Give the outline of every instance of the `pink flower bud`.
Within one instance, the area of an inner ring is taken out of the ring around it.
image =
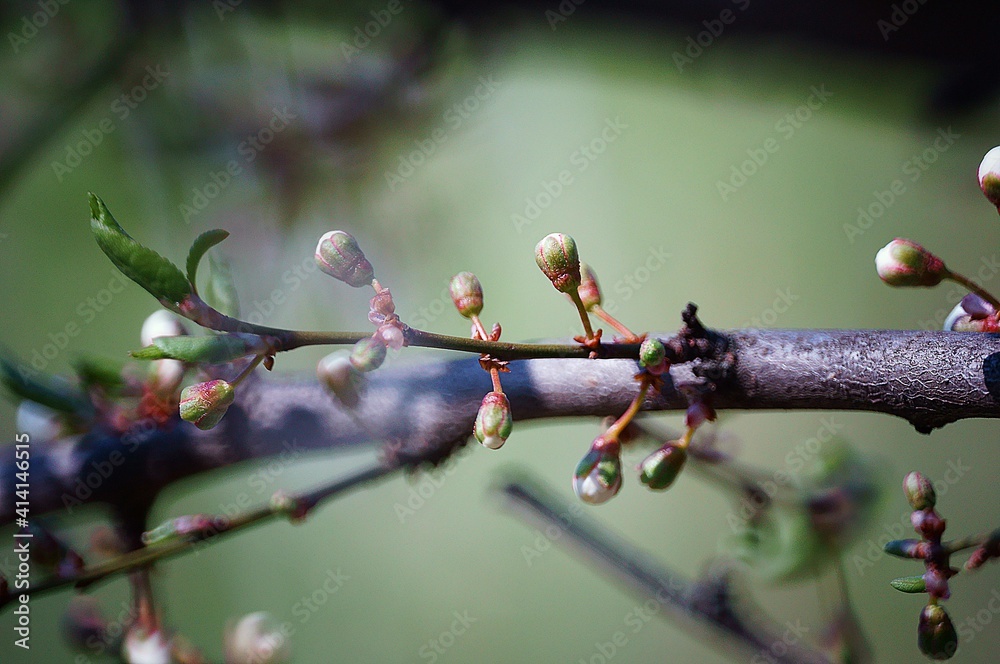
[[[986,153],[978,169],[978,177],[979,185],[983,193],[990,202],[1000,210],[1000,146],[993,148]]]
[[[483,399],[475,421],[474,434],[477,440],[486,447],[490,449],[499,449],[510,435],[513,423],[509,402],[506,396],[502,392],[490,391]]]
[[[536,263],[557,290],[567,293],[575,292],[581,282],[580,262],[575,242],[572,237],[559,233],[553,233],[542,239],[536,246],[535,253]]]
[[[938,285],[948,273],[943,261],[916,243],[902,238],[896,238],[878,252],[875,259],[876,266],[879,277],[890,286],[905,287],[921,286],[926,287]]]
[[[315,255],[316,262],[320,269],[327,274],[353,287],[369,286],[374,278],[374,271],[372,265],[366,258],[354,237],[344,231],[336,230],[324,234],[319,240]]]
[[[217,425],[233,402],[235,393],[234,388],[226,381],[219,379],[189,386],[181,392],[179,407],[181,418],[194,424],[200,429],[207,430]]]

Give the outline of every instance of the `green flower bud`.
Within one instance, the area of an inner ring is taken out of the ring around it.
[[[188,386],[181,392],[179,408],[181,418],[192,423],[200,429],[207,430],[217,425],[233,402],[235,393],[234,388],[226,381],[219,379]]]
[[[890,585],[895,589],[901,592],[908,593],[922,593],[926,592],[926,582],[921,574],[920,575],[910,576],[897,578],[890,581]]]
[[[602,295],[596,275],[590,266],[581,262],[581,282],[577,290],[586,310],[591,311],[602,304]]]
[[[360,388],[363,382],[363,375],[354,366],[347,351],[342,350],[330,354],[320,360],[317,366],[317,375],[321,383],[328,389],[348,408],[353,408],[358,405],[360,398]]]
[[[936,503],[936,494],[932,482],[919,472],[914,471],[907,474],[903,481],[903,490],[909,503],[914,510],[925,510],[933,508]]]
[[[688,455],[685,448],[673,442],[669,442],[648,456],[640,465],[640,481],[652,490],[666,490],[671,486],[684,466]]]
[[[655,338],[646,338],[640,346],[639,355],[639,362],[642,367],[651,373],[658,375],[661,374],[670,367],[666,360],[666,351],[664,346],[660,340]]]
[[[382,365],[386,357],[387,349],[385,343],[379,338],[370,337],[357,342],[354,346],[350,356],[350,363],[360,372],[368,372],[373,371]]]
[[[899,287],[928,287],[938,285],[948,273],[943,261],[916,243],[902,238],[896,238],[878,251],[875,260],[878,275],[887,285]]]
[[[989,201],[1000,210],[1000,146],[993,148],[986,153],[978,169],[978,179],[981,190]]]
[[[601,504],[608,501],[620,491],[623,482],[619,444],[608,444],[602,436],[595,440],[590,449],[577,466],[573,479],[573,489],[580,499],[590,504]]]
[[[944,608],[937,604],[928,604],[921,612],[918,624],[918,647],[923,654],[931,659],[938,660],[946,660],[951,658],[958,649],[958,638],[956,630],[950,618]]]
[[[536,263],[558,291],[570,293],[578,288],[581,282],[580,262],[575,242],[572,237],[559,233],[554,233],[545,237],[536,245],[535,252]]]
[[[374,271],[372,265],[366,258],[354,237],[343,231],[336,230],[324,234],[320,239],[316,249],[315,258],[320,269],[327,274],[353,287],[369,286],[374,278]]]
[[[449,286],[451,297],[456,308],[461,315],[467,318],[479,315],[483,308],[483,294],[481,285],[477,277],[472,272],[460,272],[453,277]]]
[[[478,441],[489,449],[497,449],[502,446],[511,433],[513,422],[509,402],[505,394],[491,390],[483,399],[475,421],[474,434]]]

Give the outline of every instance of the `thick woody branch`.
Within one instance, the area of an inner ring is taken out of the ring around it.
[[[62,442],[34,446],[31,465],[33,516],[95,501],[143,509],[165,485],[201,472],[249,459],[387,441],[387,453],[409,463],[440,460],[468,438],[482,396],[492,388],[490,378],[475,358],[382,369],[372,374],[360,404],[354,412],[346,410],[314,381],[289,381],[267,377],[241,385],[238,400],[217,428],[204,433],[180,421],[169,431],[139,432],[122,438],[95,432],[74,443]],[[646,409],[683,409],[688,404],[679,387],[692,383],[714,387],[714,405],[719,409],[874,411],[905,418],[923,433],[963,418],[1000,418],[1000,334],[859,330],[739,330],[726,332],[689,362],[673,366],[662,392],[647,397]],[[512,362],[503,382],[516,422],[563,417],[619,415],[638,391],[635,361],[624,359],[535,359]],[[13,520],[13,450],[7,448],[0,459],[0,523]]]

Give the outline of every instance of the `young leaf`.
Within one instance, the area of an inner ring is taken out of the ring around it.
[[[53,377],[42,374],[31,378],[16,367],[14,363],[5,357],[0,357],[0,380],[12,393],[21,398],[38,403],[58,411],[86,418],[92,414],[93,407],[83,393],[68,384],[59,382]]]
[[[895,589],[901,592],[908,593],[922,593],[927,592],[926,583],[923,576],[917,575],[897,578],[890,581],[890,585]]]
[[[213,229],[205,232],[198,236],[190,248],[186,263],[187,277],[192,287],[196,288],[196,275],[198,266],[205,253],[214,246],[220,243],[229,236],[229,232],[221,229]]]
[[[222,364],[249,355],[262,353],[268,351],[268,343],[258,335],[238,333],[211,336],[195,337],[191,336],[159,337],[153,340],[153,344],[130,353],[133,358],[145,360],[174,359],[192,363]]]
[[[114,218],[103,201],[92,193],[89,194],[91,211],[91,229],[99,246],[121,272],[148,291],[156,298],[177,304],[191,293],[191,286],[181,271],[168,260],[154,251],[143,246],[126,233]]]

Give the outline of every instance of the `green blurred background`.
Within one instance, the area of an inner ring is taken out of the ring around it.
[[[179,262],[198,233],[219,226],[233,232],[226,245],[245,313],[257,311],[273,326],[365,330],[366,297],[321,278],[287,276],[309,263],[316,237],[335,227],[354,232],[393,293],[403,318],[452,335],[468,332],[442,292],[456,270],[474,269],[486,288],[486,320],[502,320],[505,339],[564,336],[574,332],[574,315],[533,266],[532,247],[549,231],[569,232],[599,274],[617,315],[636,330],[673,330],[686,301],[696,302],[709,326],[916,328],[938,326],[959,297],[952,289],[896,292],[879,283],[872,266],[875,251],[896,235],[920,240],[956,267],[996,282],[997,216],[978,191],[974,172],[983,154],[999,142],[995,99],[955,113],[930,115],[926,102],[948,69],[925,58],[887,57],[796,40],[725,32],[680,72],[673,59],[703,27],[609,21],[588,3],[552,29],[542,7],[485,27],[445,21],[433,10],[409,4],[358,53],[343,49],[384,4],[258,11],[244,3],[219,16],[211,6],[188,8],[173,30],[145,38],[128,53],[126,66],[44,138],[5,185],[0,202],[1,342],[28,360],[75,323],[80,331],[44,363],[46,371],[66,371],[74,355],[89,353],[119,358],[137,346],[139,325],[157,305],[136,285],[101,302],[114,270],[90,238],[85,192],[98,192],[133,236]],[[230,617],[261,609],[295,625],[295,662],[431,662],[420,652],[463,612],[477,619],[438,660],[442,662],[588,662],[637,604],[634,596],[557,546],[527,564],[521,550],[536,539],[535,529],[500,511],[487,489],[504,467],[526,465],[568,498],[570,473],[598,428],[582,421],[521,426],[500,453],[471,448],[421,507],[401,521],[398,511],[422,480],[397,479],[337,500],[299,527],[271,524],[162,565],[156,578],[171,624],[218,661],[223,628]],[[897,482],[911,468],[941,479],[951,464],[969,468],[940,498],[950,532],[969,533],[996,526],[996,441],[987,422],[962,422],[922,437],[901,421],[868,414],[836,414],[841,435],[877,458],[888,488],[880,515],[847,555],[847,583],[880,662],[917,662],[915,631],[921,600],[893,592],[886,581],[916,569],[880,556],[872,567],[853,563],[900,523],[906,507]],[[0,149],[12,149],[21,130],[56,104],[117,38],[118,13],[102,4],[69,3],[17,51],[0,48]],[[643,491],[631,475],[617,500],[586,512],[680,571],[695,575],[727,539],[729,500],[689,474],[664,496]],[[154,521],[180,514],[222,511],[242,494],[263,502],[276,488],[298,489],[347,470],[375,453],[367,450],[302,457],[291,463],[244,465],[176,484],[156,504]],[[818,433],[823,413],[732,413],[722,423],[748,461],[782,469],[786,453]],[[687,631],[657,618],[632,635],[613,659],[623,662],[730,661]],[[0,615],[2,661],[73,661],[58,632],[68,591],[33,599],[33,649],[28,657],[12,648],[12,615]],[[800,618],[815,626],[827,616],[816,584],[776,587],[747,574],[746,587],[779,622]],[[949,609],[955,622],[994,620],[986,605],[1000,586],[995,569],[958,577]],[[723,199],[717,185],[767,142],[778,147],[745,183]],[[169,72],[124,119],[113,102],[140,81],[147,65]],[[994,624],[962,643],[956,661],[990,661],[1000,640]],[[107,119],[114,129],[68,174],[52,167]],[[895,179],[905,188],[868,229],[844,231]],[[287,105],[291,119],[251,160],[240,145]],[[350,578],[303,622],[296,610],[337,569]],[[232,159],[241,169],[197,214],[183,211]],[[302,350],[278,359],[278,372],[310,372],[323,351]],[[831,94],[796,127],[782,119],[807,102],[814,88]],[[578,152],[615,120],[621,129],[591,161]],[[95,591],[114,617],[126,595],[119,580]],[[13,440],[15,406],[0,402],[2,439]],[[4,35],[18,32],[34,4],[9,13]],[[549,200],[544,192],[564,169],[572,181]],[[433,354],[408,350],[392,362],[427,362]],[[935,161],[915,172],[911,161],[929,149]],[[941,151],[933,143],[948,128],[957,138]],[[528,199],[545,208],[523,224]],[[430,26],[436,31],[431,46],[419,42]],[[390,187],[386,172],[405,175]]]

